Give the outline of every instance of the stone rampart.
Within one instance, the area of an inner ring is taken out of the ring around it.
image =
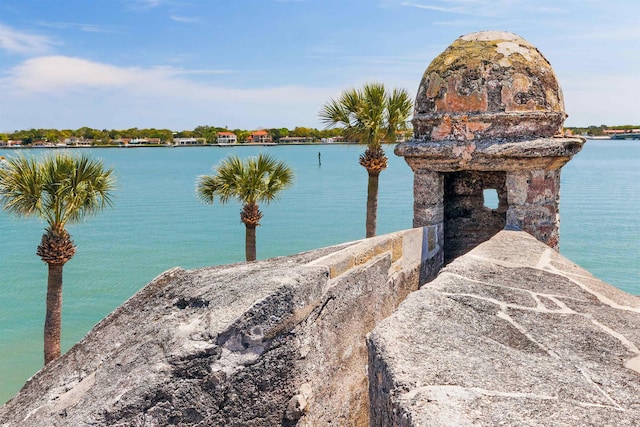
[[[640,300],[601,282],[525,232],[504,231],[444,267],[435,279],[418,289],[421,278],[433,275],[428,266],[439,261],[431,255],[442,252],[434,229],[419,228],[276,259],[186,271],[178,268],[165,272],[102,321],[77,345],[37,373],[12,400],[0,408],[0,426],[236,426],[466,426],[523,425],[567,426],[640,425]]]
[[[437,278],[409,296],[392,316],[382,321],[368,337],[371,411],[371,425],[383,427],[454,426],[640,426],[640,299],[604,283],[524,232],[502,231],[494,237],[443,268]]]
[[[429,265],[429,254],[438,253],[436,234],[426,229],[414,229],[277,259],[185,271],[179,267],[162,274],[93,328],[81,342],[32,377],[17,396],[0,408],[0,427],[30,426],[180,426],[369,425],[366,336],[378,322],[390,315],[409,293],[418,289],[419,277],[432,274],[420,265]]]

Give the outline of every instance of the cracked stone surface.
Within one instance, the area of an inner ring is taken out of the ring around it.
[[[601,281],[524,232],[502,231],[491,239],[446,266],[435,280],[409,296],[394,314],[380,323],[368,337],[371,416],[374,426],[484,426],[507,425],[530,426],[638,426],[640,420],[640,298],[625,293]]]
[[[256,262],[188,270],[176,268],[162,274],[94,327],[86,337],[61,357],[49,364],[28,381],[19,394],[0,408],[0,427],[108,426],[271,426],[368,425],[367,358],[365,336],[383,318],[389,315],[410,292],[418,288],[423,231],[414,229],[291,256]],[[330,275],[336,265],[342,266],[340,274]]]
[[[468,426],[638,426],[640,417],[640,300],[600,281],[524,232],[503,231],[442,269],[437,278],[416,291],[427,244],[420,228],[282,258],[186,271],[179,268],[164,273],[102,321],[77,345],[32,377],[18,395],[0,408],[0,426],[202,426]]]

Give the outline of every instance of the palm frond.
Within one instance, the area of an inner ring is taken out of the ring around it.
[[[214,203],[217,192],[218,185],[219,185],[215,176],[203,175],[198,177],[196,185],[196,193],[198,197],[201,201],[205,203],[210,204]]]
[[[111,193],[115,186],[115,182],[112,169],[105,169],[101,161],[93,159],[85,155],[77,157],[64,153],[58,153],[39,162],[34,159],[20,156],[9,161],[7,166],[0,171],[0,203],[4,209],[18,216],[37,216],[44,219],[52,230],[62,230],[67,223],[79,222],[86,216],[91,215],[112,204]]]
[[[0,169],[0,206],[11,214],[20,217],[41,216],[42,212],[42,190],[43,183],[41,179],[41,173],[37,161],[31,157],[19,156],[7,161],[5,166]]]
[[[387,102],[387,116],[386,120],[387,124],[386,135],[386,139],[390,142],[395,142],[396,138],[396,131],[407,129],[408,120],[413,108],[413,103],[408,93],[405,89],[399,89],[395,88],[389,96]]]
[[[264,183],[259,199],[257,201],[268,203],[278,198],[281,192],[282,191],[292,185],[294,178],[293,170],[287,166],[284,162],[279,162],[265,155],[261,155],[258,160],[258,163],[263,162],[267,168],[263,169]]]
[[[105,169],[101,161],[83,155],[77,158],[66,154],[57,154],[44,160],[42,164],[46,195],[45,212],[49,223],[61,227],[68,223],[77,223],[87,216],[95,214],[104,208],[111,205],[112,201],[110,193],[116,184],[112,174],[112,169]]]
[[[254,204],[260,202],[268,203],[277,198],[280,192],[291,185],[293,181],[293,171],[283,162],[278,162],[270,156],[265,154],[261,154],[256,157],[250,157],[243,161],[237,156],[233,155],[225,159],[216,167],[214,175],[199,177],[196,184],[196,193],[201,200],[206,203],[213,203],[217,197],[223,205],[232,198],[243,204]]]
[[[323,106],[319,114],[320,119],[327,129],[340,125],[344,127],[350,126],[350,121],[349,112],[347,108],[337,100],[331,99],[328,103]]]
[[[412,102],[405,89],[395,89],[390,93],[385,89],[384,84],[376,82],[364,84],[363,89],[349,89],[343,92],[338,99],[332,99],[323,106],[319,114],[321,120],[328,128],[338,126],[342,127],[344,136],[350,140],[354,140],[368,145],[373,148],[379,147],[382,140],[395,141],[395,131],[401,129],[405,126],[412,109]]]

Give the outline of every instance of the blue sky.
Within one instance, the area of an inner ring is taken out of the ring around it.
[[[357,87],[368,81],[380,81],[391,87],[403,87],[414,95],[427,64],[460,35],[483,30],[502,30],[519,34],[537,47],[550,61],[564,91],[568,126],[640,124],[640,0],[85,0],[1,0],[0,5],[0,131],[35,128],[75,129],[84,126],[102,129],[147,128],[192,129],[200,124],[245,129],[304,126],[322,128],[317,114],[322,104],[348,87]]]

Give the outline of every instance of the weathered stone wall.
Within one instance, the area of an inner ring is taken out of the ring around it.
[[[554,249],[559,249],[559,228],[560,224],[559,207],[560,181],[560,169],[551,170],[540,169],[534,170],[513,171],[508,173],[506,183],[508,194],[509,205],[506,218],[507,227],[514,229],[522,229]]]
[[[371,425],[380,427],[455,426],[639,426],[640,420],[640,298],[625,293],[598,280],[545,245],[523,232],[502,231],[491,239],[443,268],[437,278],[409,296],[393,315],[382,321],[368,337],[371,410]]]
[[[17,396],[0,408],[0,426],[179,426],[304,426],[367,426],[369,421],[366,336],[380,320],[391,314],[405,297],[417,288],[421,277],[432,276],[430,256],[439,252],[435,234],[427,229],[414,229],[279,259],[186,271],[176,267],[160,276],[97,325],[80,343],[32,377]]]
[[[524,230],[554,249],[559,249],[559,212],[560,168],[580,150],[585,140],[578,138],[542,138],[529,141],[510,142],[486,140],[473,142],[467,145],[452,145],[430,141],[410,141],[396,145],[395,153],[404,157],[414,172],[414,227],[430,226],[442,231],[441,241],[445,252],[443,259],[448,261],[464,253],[489,238],[504,227],[514,230]],[[481,195],[482,189],[496,189],[500,203],[497,209],[489,210],[484,207]]]
[[[551,65],[535,46],[515,34],[498,31],[484,31],[461,36],[431,62],[423,74],[415,101],[413,119],[414,139],[396,146],[395,154],[403,156],[414,172],[414,226],[432,226],[444,228],[444,262],[457,258],[504,228],[526,231],[553,248],[559,248],[559,219],[558,208],[560,168],[580,150],[584,139],[563,137],[562,125],[566,116],[562,92]],[[482,189],[497,189],[500,203],[497,209],[486,209],[482,202]]]

